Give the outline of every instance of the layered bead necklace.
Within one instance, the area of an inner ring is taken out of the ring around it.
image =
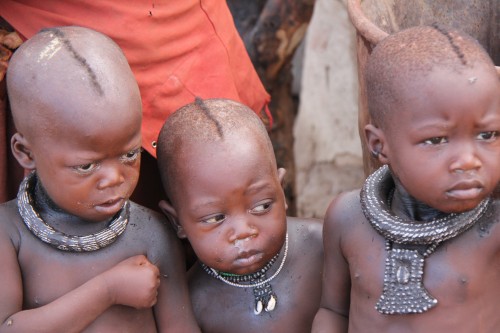
[[[251,274],[241,275],[222,272],[209,267],[202,263],[203,269],[210,275],[233,287],[246,288],[253,288],[254,300],[254,314],[259,315],[264,309],[267,313],[273,311],[277,305],[278,298],[274,292],[270,283],[281,271],[284,265],[288,251],[288,233],[285,239],[284,252],[282,260],[278,268],[274,274],[267,279],[266,273],[274,264],[278,258],[281,251],[277,254],[263,267],[259,270]]]

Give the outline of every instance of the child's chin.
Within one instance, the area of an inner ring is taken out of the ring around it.
[[[457,214],[466,212],[471,210],[477,207],[482,200],[483,199],[479,200],[475,199],[476,200],[470,200],[457,202],[453,204],[449,205],[446,206],[441,209],[439,207],[435,207],[439,210],[445,213],[453,213]]]

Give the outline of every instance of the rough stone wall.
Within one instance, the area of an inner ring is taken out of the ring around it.
[[[362,186],[364,175],[360,139],[358,131],[358,91],[355,30],[348,18],[346,0],[317,0],[305,41],[300,86],[300,101],[298,115],[295,122],[294,133],[295,141],[294,146],[296,170],[297,216],[322,218],[328,205],[336,194]]]

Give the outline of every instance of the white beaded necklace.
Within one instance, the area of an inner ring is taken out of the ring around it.
[[[265,278],[265,273],[271,268],[278,257],[279,253],[274,257],[272,258],[270,262],[257,272],[245,275],[229,275],[239,282],[233,282],[222,276],[222,273],[202,263],[203,269],[210,275],[231,286],[241,288],[253,288],[255,301],[254,313],[257,315],[261,313],[264,308],[267,313],[275,309],[277,302],[277,297],[273,291],[269,282],[276,278],[283,268],[288,252],[288,234],[286,234],[283,258],[278,268],[274,274],[268,278]],[[243,281],[253,281],[255,280],[259,281],[248,284],[237,283]]]

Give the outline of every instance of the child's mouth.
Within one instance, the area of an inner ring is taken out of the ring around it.
[[[122,207],[124,203],[124,199],[120,197],[119,198],[115,198],[95,205],[94,208],[101,212],[106,213],[108,212],[113,213],[118,211]]]
[[[263,254],[259,252],[253,251],[249,251],[251,252],[244,252],[239,255],[234,262],[235,266],[245,267],[253,265],[261,261],[263,257]]]
[[[483,187],[477,184],[472,185],[474,184],[467,185],[463,184],[465,185],[459,185],[447,191],[446,193],[448,197],[459,200],[467,200],[476,199],[481,195],[483,191]]]

